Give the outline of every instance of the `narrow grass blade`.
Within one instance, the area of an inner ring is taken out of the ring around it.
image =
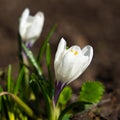
[[[14,90],[14,94],[17,95],[20,87],[21,86],[21,82],[23,78],[24,74],[24,68],[23,66],[19,73],[18,80],[17,78],[16,84]]]
[[[39,76],[42,76],[42,71],[35,58],[32,52],[23,44],[22,45],[23,49],[27,56],[29,60],[36,70]]]
[[[20,70],[23,65],[23,61],[22,52],[22,42],[20,34],[18,32],[18,54],[20,66]]]
[[[8,67],[8,73],[7,84],[7,88],[8,92],[11,92],[12,82],[11,74],[12,68],[10,64]]]
[[[2,101],[2,97],[0,97],[0,111],[2,111],[2,105],[3,107]],[[0,94],[3,90],[1,86],[0,85]]]
[[[51,54],[50,45],[51,44],[47,43],[46,54],[46,61],[48,68],[50,66],[51,62]]]
[[[54,89],[53,91],[54,86],[53,88],[53,82],[51,68],[51,52],[50,45],[51,44],[47,43],[46,54],[46,61],[48,73],[49,81],[49,94],[52,99],[53,95],[54,91],[53,93]]]
[[[41,62],[41,60],[43,56],[43,54],[45,51],[47,44],[52,36],[54,32],[56,29],[57,25],[55,24],[52,28],[50,32],[48,34],[42,45],[39,50],[39,53],[37,58],[37,62]]]

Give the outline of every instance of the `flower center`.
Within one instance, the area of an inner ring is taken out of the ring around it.
[[[70,50],[74,55],[78,55],[78,51],[72,49]]]

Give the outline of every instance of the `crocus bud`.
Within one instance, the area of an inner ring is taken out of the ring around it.
[[[90,64],[93,57],[93,49],[90,45],[85,46],[82,50],[79,46],[75,45],[71,47],[68,49],[66,49],[66,41],[62,38],[59,43],[55,57],[54,66],[55,70],[55,74],[57,81],[60,81],[67,84],[78,78],[86,69],[89,65]]]
[[[32,46],[38,38],[40,35],[41,34],[44,22],[44,14],[41,12],[36,13],[35,16],[28,15],[30,14],[30,12],[28,8],[26,8],[23,12],[20,19],[19,29],[19,33],[21,37],[22,41],[24,41],[27,45],[30,44]]]

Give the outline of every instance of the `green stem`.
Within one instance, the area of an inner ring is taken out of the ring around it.
[[[56,104],[55,106],[54,100],[54,98],[51,106],[52,113],[52,117],[51,120],[58,120],[59,114],[60,114],[60,110]]]

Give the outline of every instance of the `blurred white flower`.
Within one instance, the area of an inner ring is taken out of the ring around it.
[[[30,44],[33,45],[36,40],[37,40],[40,35],[41,34],[44,22],[44,14],[41,12],[36,13],[35,16],[28,15],[30,14],[30,12],[28,8],[26,8],[23,12],[20,19],[19,28],[19,33],[22,39],[26,44]]]
[[[93,49],[90,45],[85,46],[82,50],[79,46],[75,45],[71,47],[68,49],[66,49],[66,41],[62,38],[59,43],[55,57],[54,66],[55,70],[55,74],[57,81],[60,81],[64,83],[68,83],[67,84],[78,78],[86,69],[89,65],[90,64],[93,57]]]

